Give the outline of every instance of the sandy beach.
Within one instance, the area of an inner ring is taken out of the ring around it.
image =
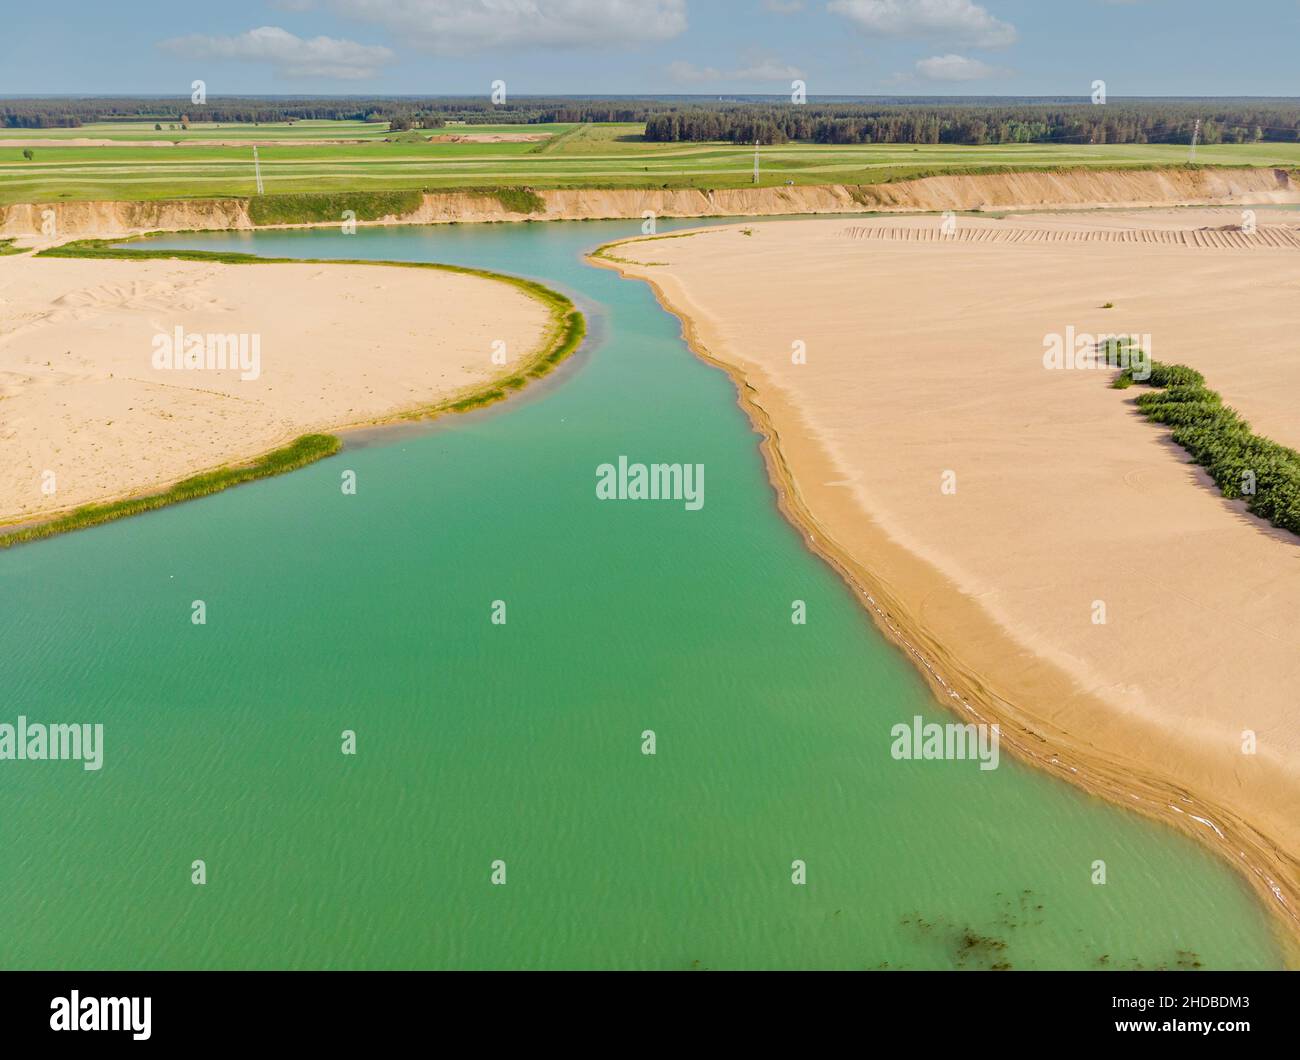
[[[1197,836],[1241,867],[1294,934],[1300,919],[1300,541],[1229,503],[1162,429],[1137,414],[1133,391],[1111,390],[1112,371],[1048,369],[1042,361],[1048,335],[1141,334],[1157,360],[1192,365],[1264,436],[1300,448],[1300,253],[1297,214],[1239,209],[992,217],[921,217],[760,222],[611,246],[604,263],[651,283],[666,306],[679,315],[695,350],[730,371],[758,428],[783,508],[851,582],[867,608],[922,669],[943,701],[961,713],[1004,723],[1004,746],[1067,779]]]
[[[381,421],[476,389],[529,359],[550,336],[549,308],[511,284],[441,270],[341,264],[227,264],[179,261],[80,260],[10,255],[0,259],[0,524],[31,521],[83,504],[157,490],[199,471],[251,459],[304,434]],[[194,336],[232,336],[243,341],[244,361],[204,357],[203,367],[167,367],[167,354]]]

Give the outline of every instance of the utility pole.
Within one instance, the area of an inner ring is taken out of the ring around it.
[[[263,182],[260,171],[260,164],[258,156],[258,149],[255,144],[253,147],[253,158],[255,169],[256,191],[259,196],[264,194]]]
[[[1189,162],[1195,162],[1201,124],[1201,120],[1198,118],[1195,123],[1193,135],[1191,144]]]
[[[759,143],[757,137],[755,141],[754,166],[753,181],[754,185],[758,185],[760,178]]]

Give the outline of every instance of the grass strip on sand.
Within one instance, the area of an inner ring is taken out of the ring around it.
[[[429,418],[446,413],[463,412],[493,404],[529,383],[550,373],[579,347],[586,333],[586,319],[567,296],[534,281],[481,269],[435,263],[338,259],[273,258],[244,253],[132,248],[120,245],[132,240],[88,239],[41,250],[37,256],[103,259],[108,258],[152,260],[167,259],[235,264],[273,264],[354,265],[422,268],[473,276],[513,286],[546,306],[551,320],[541,347],[523,364],[507,374],[469,391],[404,414],[407,419]],[[337,453],[343,444],[336,435],[308,434],[247,464],[216,469],[190,477],[159,493],[100,504],[85,505],[50,521],[5,532],[0,529],[0,549],[74,530],[81,529],[215,493],[235,485],[291,471]]]
[[[635,244],[686,238],[723,231],[723,229],[708,228],[688,231],[621,239],[600,246],[589,253],[588,257],[611,262],[645,267],[665,265],[665,263],[640,261],[621,257],[611,252],[613,248]],[[752,235],[752,229],[742,230],[745,235]]]
[[[415,212],[422,204],[422,194],[419,190],[260,195],[249,199],[249,217],[256,226],[287,224],[315,224],[343,221],[345,212],[351,211],[354,220],[373,221],[388,216],[402,216]]]
[[[1249,512],[1279,528],[1300,536],[1300,453],[1253,432],[1250,426],[1235,410],[1225,405],[1220,394],[1206,387],[1203,374],[1187,366],[1150,361],[1150,374],[1145,380],[1134,377],[1132,346],[1112,339],[1106,346],[1107,363],[1115,367],[1125,366],[1113,385],[1124,390],[1138,382],[1154,389],[1137,397],[1137,407],[1149,421],[1172,427],[1172,440],[1188,452],[1194,463],[1204,468],[1227,499],[1244,500]]]
[[[184,479],[163,492],[106,503],[85,505],[53,520],[0,535],[0,549],[75,530],[82,529],[209,495],[239,484],[292,471],[338,452],[341,441],[333,435],[309,434],[302,436],[287,446],[271,451],[250,464],[221,468]]]
[[[376,221],[388,217],[408,217],[418,211],[424,199],[421,190],[409,189],[393,191],[278,194],[255,196],[248,200],[249,216],[255,226],[338,223],[344,221],[348,212],[355,221]],[[545,213],[546,201],[529,187],[468,187],[438,189],[442,193],[486,196],[496,199],[504,210],[527,215]]]

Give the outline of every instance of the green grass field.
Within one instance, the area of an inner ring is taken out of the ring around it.
[[[437,133],[547,132],[551,138],[533,143],[432,143],[405,133],[398,142],[384,142],[385,128],[374,124],[319,121],[283,125],[190,127],[189,139],[365,139],[364,143],[286,144],[258,148],[266,194],[478,187],[571,187],[726,188],[752,185],[753,149],[725,144],[660,144],[643,142],[640,125],[452,126]],[[255,187],[251,148],[234,146],[130,146],[129,141],[159,139],[151,123],[105,123],[73,130],[4,130],[0,143],[0,203],[70,200],[141,200],[254,195]],[[865,184],[970,168],[1176,165],[1188,161],[1188,148],[1172,145],[998,145],[985,147],[885,145],[842,146],[789,144],[761,150],[761,185]],[[1210,165],[1300,166],[1300,143],[1201,146],[1196,161]],[[50,144],[34,146],[30,161],[9,140],[42,138],[33,134],[44,133]],[[72,138],[121,139],[122,146],[73,146],[59,143]]]
[[[62,141],[82,139],[110,139],[124,142],[165,140],[180,141],[219,139],[244,139],[251,140],[274,139],[356,139],[381,140],[387,135],[388,123],[302,120],[291,123],[264,123],[260,124],[204,122],[191,124],[188,129],[181,129],[177,122],[161,120],[157,122],[147,121],[89,123],[75,128],[25,129],[0,129],[0,138],[7,139]]]

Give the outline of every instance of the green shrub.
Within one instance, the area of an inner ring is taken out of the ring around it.
[[[1192,368],[1182,365],[1166,365],[1154,361],[1151,366],[1151,374],[1149,379],[1145,381],[1151,386],[1158,387],[1164,387],[1188,384],[1204,384],[1205,380],[1203,375]]]
[[[1179,384],[1162,391],[1156,391],[1140,395],[1137,399],[1137,403],[1141,408],[1158,404],[1192,402],[1211,402],[1221,404],[1222,399],[1217,393],[1197,384]]]
[[[494,196],[507,211],[523,214],[533,214],[544,213],[546,209],[545,200],[531,188],[515,187],[488,188],[488,193]]]
[[[1300,453],[1253,433],[1248,423],[1222,401],[1221,395],[1205,387],[1203,375],[1185,366],[1153,363],[1151,377],[1144,382],[1154,389],[1137,397],[1136,405],[1149,420],[1173,427],[1172,439],[1206,470],[1225,497],[1245,500],[1248,511],[1274,525],[1300,535]],[[1130,370],[1123,371],[1113,385],[1121,389],[1135,384]]]

